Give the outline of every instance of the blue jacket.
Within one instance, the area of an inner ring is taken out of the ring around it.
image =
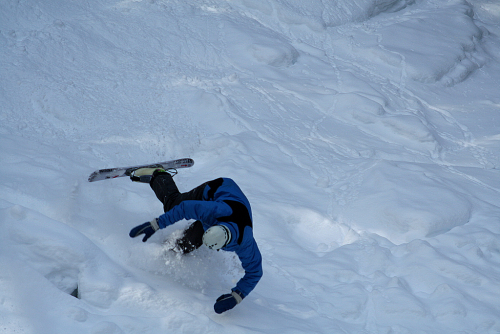
[[[238,256],[246,273],[232,290],[239,290],[245,297],[254,289],[262,276],[262,260],[260,252],[253,236],[251,207],[246,197],[241,190],[233,180],[228,178],[220,178],[215,180],[208,182],[203,193],[203,200],[199,201],[193,200],[186,200],[177,205],[159,217],[158,223],[160,228],[164,228],[177,222],[183,219],[193,219],[201,221],[205,230],[212,226],[220,224],[229,228],[232,238],[228,245],[221,249],[235,252]]]

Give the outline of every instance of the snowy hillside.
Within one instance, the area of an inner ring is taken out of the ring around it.
[[[154,0],[22,1],[0,0],[0,333],[152,333],[500,333],[500,4],[495,0]],[[254,218],[254,235],[262,253],[264,276],[253,292],[232,310],[218,316],[212,308],[216,298],[230,290],[244,273],[236,256],[203,248],[183,257],[168,251],[166,243],[179,235],[188,222],[182,221],[157,233],[146,243],[128,237],[129,229],[162,214],[162,206],[149,187],[124,178],[88,183],[87,178],[95,169],[148,163],[186,157],[195,159],[194,167],[180,170],[175,179],[182,192],[220,176],[234,178],[251,201]]]

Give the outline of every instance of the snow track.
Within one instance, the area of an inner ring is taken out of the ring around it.
[[[0,331],[7,333],[426,333],[500,333],[500,237],[499,129],[500,119],[498,6],[492,1],[377,0],[329,1],[236,0],[157,1],[47,1],[39,3],[0,0],[0,164]],[[254,212],[254,232],[264,259],[264,278],[240,306],[221,316],[212,312],[215,299],[232,288],[243,272],[234,255],[202,249],[182,258],[166,249],[188,223],[183,221],[156,234],[146,243],[128,237],[129,229],[162,213],[162,207],[148,186],[122,179],[88,184],[87,175],[99,168],[155,162],[186,156],[194,158],[195,167],[180,171],[175,180],[182,192],[219,176],[233,177],[248,196]]]

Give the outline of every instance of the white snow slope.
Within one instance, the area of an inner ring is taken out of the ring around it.
[[[500,333],[500,5],[497,0],[106,0],[0,0],[0,333]],[[165,245],[186,226],[185,220],[156,234],[146,243],[128,237],[129,229],[162,214],[162,206],[149,187],[124,178],[90,183],[86,179],[95,169],[149,163],[183,157],[194,158],[195,166],[180,171],[175,179],[182,192],[220,176],[233,178],[248,196],[254,212],[254,234],[262,252],[264,275],[257,287],[239,306],[219,316],[212,311],[217,296],[229,292],[243,272],[233,253],[208,251],[204,246],[188,256],[175,256]],[[79,299],[69,295],[78,285]]]

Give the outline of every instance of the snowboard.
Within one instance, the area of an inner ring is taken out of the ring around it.
[[[194,160],[189,158],[182,158],[184,159],[179,159],[156,163],[144,165],[131,166],[127,167],[118,167],[112,168],[102,169],[95,171],[89,176],[88,181],[91,182],[102,180],[111,179],[121,177],[130,176],[132,172],[140,168],[162,168],[166,170],[169,169],[186,168],[190,167],[194,165]]]

